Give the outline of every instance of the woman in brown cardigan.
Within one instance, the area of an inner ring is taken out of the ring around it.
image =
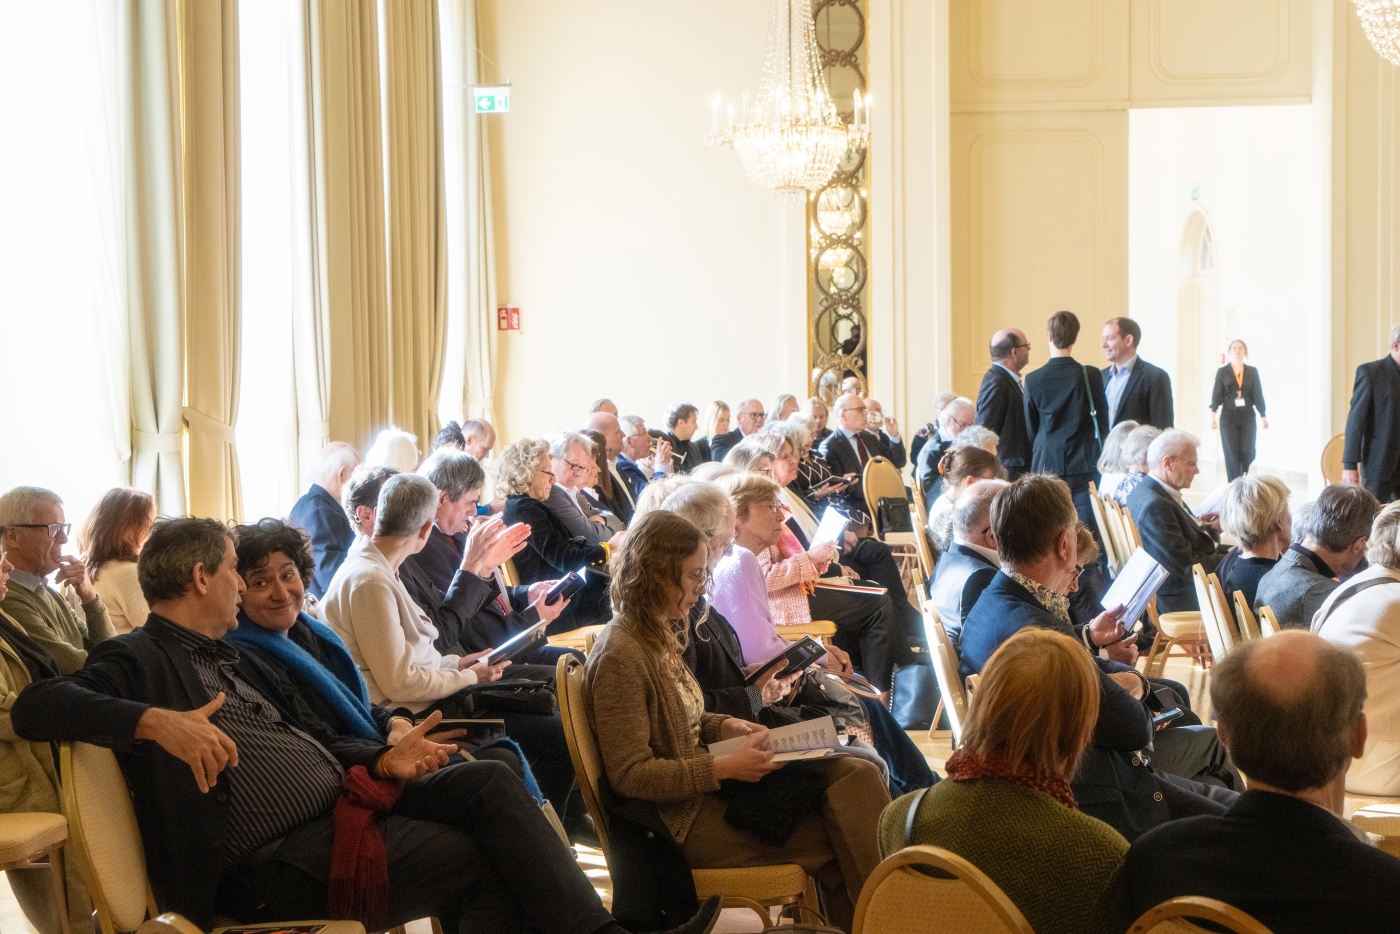
[[[614,561],[611,593],[615,616],[592,649],[585,669],[584,694],[588,718],[599,742],[607,778],[618,796],[653,802],[693,868],[730,868],[788,863],[801,864],[818,883],[830,920],[848,930],[860,889],[879,860],[877,833],[879,814],[890,798],[877,768],[864,760],[842,755],[802,763],[801,767],[820,771],[829,783],[821,806],[801,819],[783,845],[770,845],[724,821],[727,802],[717,796],[722,779],[756,782],[783,765],[773,762],[766,729],[757,724],[705,712],[701,690],[682,660],[689,612],[704,594],[709,554],[706,539],[691,523],[672,513],[654,511],[635,523]],[[707,751],[706,744],[742,735],[749,739],[738,751],[716,758]]]

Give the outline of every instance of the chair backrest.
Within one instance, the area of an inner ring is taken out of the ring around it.
[[[860,893],[852,934],[1034,934],[1031,927],[1017,907],[995,883],[971,863],[956,854],[935,846],[909,846],[884,859],[872,872]],[[915,867],[934,868],[953,878],[930,875]]]
[[[1271,934],[1270,929],[1245,912],[1219,900],[1198,896],[1181,896],[1167,900],[1146,912],[1128,929],[1128,934],[1172,934],[1222,929],[1233,934]],[[1202,928],[1187,919],[1206,921],[1217,926],[1212,929]]]
[[[1226,633],[1229,646],[1231,650],[1244,642],[1241,632],[1229,603],[1225,597],[1223,588],[1216,573],[1212,572],[1206,575],[1215,612]]]
[[[1242,640],[1246,642],[1255,640],[1261,637],[1260,629],[1242,591],[1236,590],[1233,595],[1235,606],[1235,613]]]
[[[1330,439],[1321,452],[1320,465],[1321,472],[1327,484],[1338,484],[1342,481],[1343,465],[1342,458],[1345,439],[1344,434],[1337,434]]]
[[[1218,661],[1224,658],[1233,647],[1227,630],[1218,616],[1214,596],[1202,565],[1198,564],[1193,566],[1192,573],[1203,623],[1211,649],[1213,658]]]
[[[960,673],[960,662],[932,601],[925,601],[923,605],[923,620],[935,675],[948,717],[954,746],[960,741],[961,732],[967,716],[968,700]]]
[[[1114,502],[1114,506],[1122,522],[1127,539],[1127,555],[1131,555],[1134,550],[1142,544],[1140,532],[1130,511]]]
[[[908,496],[900,471],[887,458],[877,456],[869,459],[863,471],[862,480],[865,500],[869,514],[875,527],[877,537],[882,537],[884,530],[878,526],[878,503],[881,498],[889,497],[907,500]]]
[[[1278,634],[1280,627],[1276,615],[1269,606],[1261,606],[1259,609],[1259,615],[1257,621],[1261,639],[1262,638]]]
[[[561,721],[570,758],[575,771],[580,793],[593,820],[606,860],[608,853],[608,834],[606,816],[598,795],[598,784],[604,773],[604,766],[596,738],[588,721],[583,696],[583,665],[572,653],[560,657],[557,664],[556,689]]]
[[[142,843],[126,782],[112,750],[81,743],[63,743],[60,752],[60,770],[63,777],[63,810],[69,826],[68,852],[76,856],[81,874],[91,895],[104,934],[135,930],[148,918],[158,913],[149,885]]]
[[[1096,520],[1101,519],[1101,534],[1110,571],[1115,576],[1120,572],[1132,553],[1127,532],[1124,526],[1122,517],[1116,503],[1109,499],[1093,499],[1094,512]]]
[[[512,559],[506,559],[500,567],[502,578],[507,586],[515,587],[520,585],[519,575]]]

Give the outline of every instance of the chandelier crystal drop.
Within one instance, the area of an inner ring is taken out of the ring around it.
[[[1363,29],[1368,39],[1379,54],[1393,64],[1400,65],[1400,0],[1354,0]]]
[[[772,0],[771,18],[760,94],[750,114],[746,93],[741,122],[736,125],[732,105],[728,110],[728,127],[719,127],[719,100],[715,103],[707,145],[729,147],[738,153],[751,180],[774,190],[786,204],[803,203],[811,192],[819,190],[830,180],[848,150],[864,148],[869,139],[868,108],[857,90],[854,97],[852,123],[844,124],[831,98],[823,71],[809,0]]]

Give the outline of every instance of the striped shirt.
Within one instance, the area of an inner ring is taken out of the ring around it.
[[[227,874],[260,848],[300,826],[329,813],[336,802],[345,772],[337,760],[310,736],[284,721],[275,706],[239,675],[234,667],[241,658],[237,649],[153,614],[146,627],[159,626],[190,653],[191,662],[211,698],[223,691],[226,700],[210,721],[231,738],[238,750],[239,764],[219,774],[219,784],[227,783],[229,807],[222,848],[222,871]]]

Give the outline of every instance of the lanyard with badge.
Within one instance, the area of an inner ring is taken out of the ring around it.
[[[1237,384],[1237,394],[1234,403],[1235,407],[1240,408],[1246,407],[1246,401],[1243,396],[1242,389],[1243,377],[1244,373],[1243,368],[1238,372],[1234,373]]]

